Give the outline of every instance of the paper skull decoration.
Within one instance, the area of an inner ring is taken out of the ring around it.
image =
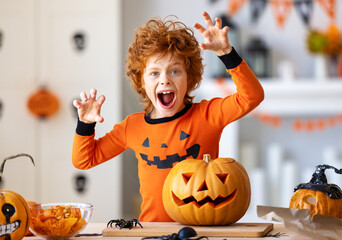
[[[310,213],[311,217],[317,214],[325,215],[340,218],[342,218],[342,192],[339,186],[332,184],[328,184],[325,172],[326,169],[334,169],[336,173],[342,174],[342,169],[339,170],[334,167],[327,165],[318,165],[309,183],[304,183],[300,184],[295,188],[295,192],[291,198],[289,206],[290,208],[305,209],[310,209]]]
[[[228,225],[237,221],[244,215],[248,208],[251,194],[249,178],[243,166],[232,158],[218,158],[211,161],[210,155],[206,154],[203,160],[193,159],[187,159],[176,164],[169,173],[164,183],[162,196],[165,209],[169,216],[175,221],[183,224],[194,225]]]

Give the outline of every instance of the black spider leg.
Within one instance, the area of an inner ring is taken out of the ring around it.
[[[199,237],[192,240],[208,239],[209,238],[205,236],[201,236]]]
[[[279,233],[271,234],[266,235],[266,237],[271,237],[278,238],[282,236],[287,236],[287,234],[278,232]]]
[[[154,239],[169,240],[180,240],[182,239],[178,238],[178,234],[174,233],[170,235],[154,236],[146,237],[142,238],[142,240],[147,239]]]
[[[114,220],[110,220],[107,224],[107,227],[110,227],[108,226],[113,227],[113,223],[114,225],[114,222],[116,227],[120,225],[117,223],[120,223],[120,220],[116,219],[112,219]]]
[[[109,226],[112,227],[112,224],[116,221],[114,220],[110,220],[107,224],[107,229]]]
[[[139,225],[142,229],[143,227],[139,221],[135,221],[135,226]]]

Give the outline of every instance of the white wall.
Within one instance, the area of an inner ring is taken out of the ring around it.
[[[78,170],[72,166],[71,159],[72,144],[77,120],[72,103],[73,99],[79,98],[80,91],[89,92],[90,88],[97,88],[100,94],[106,95],[107,99],[102,109],[105,122],[96,126],[96,137],[100,137],[112,129],[114,124],[121,120],[121,54],[121,1],[117,0],[64,0],[55,1],[35,0],[28,1],[14,0],[0,0],[0,29],[4,35],[0,53],[0,99],[4,108],[0,120],[0,159],[23,152],[32,155],[36,164],[35,168],[27,159],[10,160],[6,165],[3,177],[4,183],[1,187],[14,190],[21,194],[25,199],[43,203],[50,202],[88,202],[94,204],[94,214],[91,221],[104,222],[116,217],[121,217],[121,174],[121,162],[119,157],[93,169],[85,171]],[[58,97],[61,107],[55,115],[43,120],[31,115],[26,106],[28,97],[43,84]],[[83,31],[86,36],[86,48],[81,52],[75,50],[72,38],[77,31]],[[87,177],[86,191],[82,193],[76,191],[75,176],[81,173]]]

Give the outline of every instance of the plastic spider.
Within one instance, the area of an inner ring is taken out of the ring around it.
[[[113,223],[114,225],[114,222],[116,227],[120,227],[120,229],[124,228],[128,228],[130,229],[138,225],[142,228],[143,228],[143,227],[137,219],[133,219],[128,221],[126,221],[123,219],[113,219],[115,220],[111,220],[107,223],[107,227],[112,227]]]
[[[207,239],[209,238],[205,236],[201,236],[196,238],[193,238],[197,236],[197,233],[193,228],[189,227],[182,227],[184,228],[180,229],[178,233],[174,233],[170,235],[155,236],[149,237],[145,237],[141,239],[153,239],[170,240],[194,240]]]

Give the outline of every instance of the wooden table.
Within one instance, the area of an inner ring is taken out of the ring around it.
[[[273,234],[281,233],[281,236],[277,238],[273,237],[251,238],[238,238],[234,237],[234,238],[211,237],[208,239],[213,240],[217,239],[224,240],[222,239],[243,240],[262,240],[273,240],[277,239],[286,240],[313,240],[310,238],[290,231],[284,228],[283,224],[279,224],[275,223],[273,229],[269,234],[275,235]],[[103,229],[106,227],[106,223],[89,223],[85,230],[82,231],[81,234],[101,234]],[[81,240],[100,239],[107,240],[105,239],[112,240],[120,239],[123,240],[137,240],[142,238],[140,237],[112,237],[92,236],[81,236],[77,237],[70,238],[70,239],[75,240]],[[22,240],[40,240],[40,238],[33,236],[28,236],[30,237],[26,237]]]

